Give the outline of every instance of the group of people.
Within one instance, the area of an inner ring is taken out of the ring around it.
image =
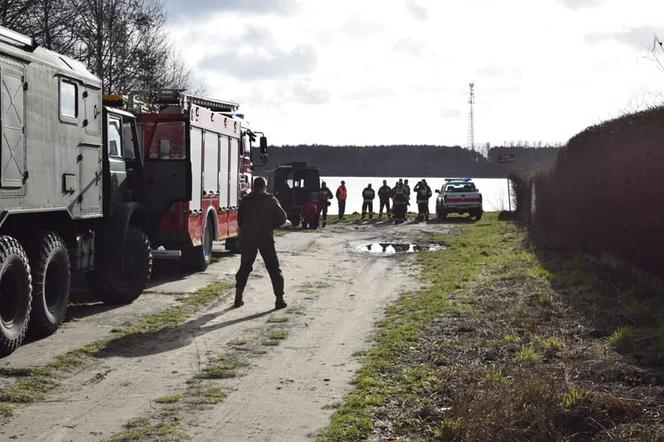
[[[396,224],[405,221],[411,197],[411,189],[407,180],[399,179],[392,189],[384,179],[383,184],[378,191],[379,204],[378,218],[382,217],[384,208],[388,218],[393,218]],[[425,179],[421,179],[414,187],[412,191],[415,193],[418,206],[418,220],[429,220],[429,200],[432,196],[432,192]],[[362,220],[368,212],[369,219],[373,217],[373,200],[375,197],[370,183],[363,192]]]
[[[331,205],[330,200],[334,198],[331,191],[327,186],[324,180],[321,184],[320,190],[316,193],[312,193],[310,199],[302,206],[302,224],[303,228],[311,227],[312,228],[317,228],[320,222],[324,228],[327,222],[328,207]],[[345,205],[346,194],[344,193],[342,196]],[[341,202],[339,191],[337,191],[337,197]]]
[[[373,201],[378,195],[379,203],[378,218],[382,218],[384,212],[389,219],[393,219],[397,223],[405,222],[411,198],[411,190],[408,179],[399,179],[393,187],[388,186],[386,179],[376,193],[371,183],[361,192],[363,201],[361,215],[361,219],[367,218],[372,219],[374,215]],[[330,201],[336,196],[338,204],[338,220],[344,220],[348,192],[344,181],[341,182],[334,196],[324,181],[321,185],[320,191],[312,195],[309,201],[302,207],[302,227],[317,228],[320,222],[324,228],[327,222],[327,214]],[[412,191],[416,196],[416,202],[418,206],[418,220],[428,220],[430,215],[429,208],[429,199],[434,194],[424,178],[413,187]]]
[[[383,184],[378,190],[379,207],[378,214],[378,218],[382,218],[384,209],[388,218],[393,218],[396,223],[405,222],[411,197],[411,189],[407,179],[399,179],[393,188],[388,185],[386,180],[383,180]],[[418,206],[418,220],[429,220],[429,200],[433,194],[431,189],[424,178],[415,185],[413,191],[416,196],[416,202]],[[376,194],[370,183],[362,192],[363,201],[361,218],[364,219],[368,216],[369,220],[373,218],[373,204]],[[343,219],[343,212],[340,200],[339,213],[340,219]],[[347,194],[343,180],[339,189],[343,188],[343,194]],[[345,198],[343,206],[345,209]]]

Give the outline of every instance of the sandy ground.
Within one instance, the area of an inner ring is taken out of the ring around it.
[[[44,401],[19,409],[11,421],[0,429],[0,439],[54,441],[83,440],[103,440],[120,431],[129,419],[151,414],[154,398],[184,391],[187,381],[214,357],[222,353],[228,342],[259,334],[270,327],[268,319],[278,314],[293,318],[287,323],[288,337],[277,347],[270,347],[266,354],[252,359],[243,376],[223,381],[232,393],[220,404],[187,417],[183,430],[193,440],[306,440],[327,424],[334,407],[350,389],[353,376],[360,364],[353,354],[368,347],[374,322],[381,317],[383,309],[401,293],[416,286],[412,255],[379,256],[356,251],[356,246],[381,241],[409,242],[414,240],[425,230],[441,231],[445,227],[434,225],[335,225],[316,232],[293,232],[277,238],[277,248],[285,275],[288,309],[276,313],[269,279],[259,258],[245,293],[245,307],[230,310],[230,297],[173,330],[114,351],[97,364],[70,377]],[[13,355],[0,361],[0,366],[23,367],[44,364],[63,352],[108,335],[114,327],[131,322],[142,315],[160,311],[182,297],[216,280],[229,280],[239,264],[239,257],[220,253],[221,258],[204,273],[179,276],[168,264],[159,272],[149,291],[132,305],[112,309],[98,305],[74,307],[70,319],[55,336],[23,346]]]

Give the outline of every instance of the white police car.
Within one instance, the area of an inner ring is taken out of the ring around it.
[[[436,202],[436,212],[438,219],[446,219],[448,214],[453,213],[461,214],[468,213],[471,218],[481,219],[483,213],[482,204],[482,195],[470,178],[448,178],[440,190],[435,190],[438,194]]]

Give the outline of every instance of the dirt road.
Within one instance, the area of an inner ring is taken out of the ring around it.
[[[177,437],[188,436],[193,440],[301,440],[309,438],[328,421],[335,405],[351,387],[351,379],[360,362],[353,355],[367,347],[375,320],[380,318],[384,307],[404,291],[416,287],[411,255],[388,255],[359,252],[355,249],[363,244],[381,242],[413,242],[426,230],[442,230],[442,226],[353,224],[333,226],[317,232],[293,232],[277,238],[277,245],[286,279],[288,309],[274,312],[269,278],[259,259],[245,294],[245,307],[230,310],[230,293],[218,303],[176,328],[135,341],[104,355],[97,363],[65,379],[45,400],[18,409],[12,419],[0,429],[0,439],[57,441],[68,440],[105,440],[118,433],[129,420],[155,413],[155,398],[177,395],[187,389],[187,383],[231,348],[241,353],[243,343],[258,342],[272,335],[280,340],[280,345],[264,344],[251,357],[239,375],[216,381],[229,393],[223,402],[182,416]],[[29,367],[47,363],[59,354],[110,334],[114,327],[131,322],[139,316],[162,310],[184,296],[218,279],[230,280],[239,263],[238,256],[219,254],[220,259],[204,273],[183,277],[172,274],[172,267],[161,271],[149,292],[133,305],[112,309],[96,305],[75,308],[72,319],[53,337],[25,345],[10,357],[0,361],[3,367]]]

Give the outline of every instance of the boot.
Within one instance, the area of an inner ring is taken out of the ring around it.
[[[234,303],[234,308],[238,308],[244,305],[242,292],[240,293],[236,292]]]
[[[277,295],[276,298],[275,305],[275,309],[277,310],[282,309],[287,307],[287,303],[284,300],[283,295]]]

